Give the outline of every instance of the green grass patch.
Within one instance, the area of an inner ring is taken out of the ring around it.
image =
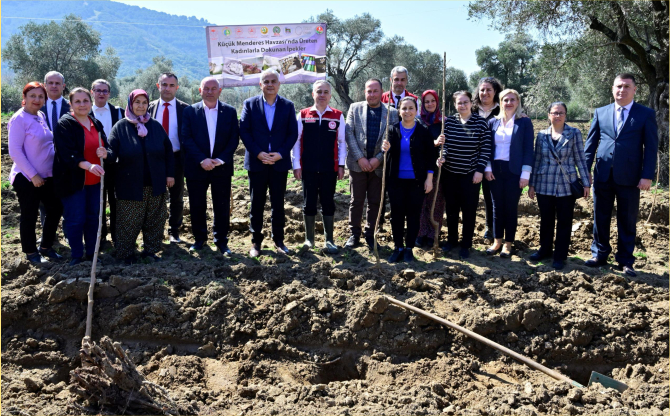
[[[634,253],[634,256],[638,258],[646,258],[648,257],[646,253],[641,251],[639,252]]]
[[[2,190],[9,189],[11,185],[11,183],[9,181],[3,180],[0,185]]]
[[[349,180],[348,178],[343,180],[337,181],[336,186],[336,192],[346,195],[350,195],[350,185]]]

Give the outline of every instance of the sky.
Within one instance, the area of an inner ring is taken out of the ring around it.
[[[193,16],[204,19],[216,25],[270,24],[275,23],[299,23],[308,18],[323,12],[329,7],[339,19],[347,19],[366,12],[381,21],[382,30],[387,37],[398,35],[421,51],[426,50],[440,54],[446,52],[449,66],[464,70],[467,75],[480,69],[476,63],[475,50],[484,46],[496,47],[504,39],[504,35],[497,31],[489,28],[488,21],[468,20],[467,1],[332,1],[325,3],[313,1],[149,1],[120,1],[124,3],[176,15]]]

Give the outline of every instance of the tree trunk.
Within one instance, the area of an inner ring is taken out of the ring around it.
[[[669,136],[668,132],[670,127],[669,120],[669,86],[668,79],[666,76],[665,79],[659,79],[654,87],[650,86],[649,106],[656,111],[656,119],[658,130],[658,134],[659,168],[659,181],[661,185],[667,186],[669,183],[669,159],[670,155],[669,142]]]

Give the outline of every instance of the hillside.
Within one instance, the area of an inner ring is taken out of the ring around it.
[[[194,17],[176,16],[143,8],[105,0],[101,1],[6,1],[2,0],[2,28],[1,39],[3,47],[11,35],[18,32],[19,27],[27,23],[28,19],[16,19],[7,17],[34,17],[38,23],[49,22],[41,19],[58,19],[68,14],[73,13],[80,16],[102,35],[102,50],[108,46],[113,46],[123,62],[117,76],[122,77],[134,74],[136,69],[151,66],[153,56],[163,55],[172,60],[177,74],[187,76],[192,79],[199,79],[207,75],[207,56],[204,26],[212,23]],[[2,67],[3,71],[8,67],[3,63]]]

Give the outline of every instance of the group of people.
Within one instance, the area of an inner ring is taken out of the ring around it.
[[[378,214],[388,193],[394,249],[388,262],[414,261],[413,247],[433,245],[446,213],[447,239],[442,246],[446,253],[460,245],[459,256],[468,259],[472,245],[480,191],[484,196],[486,223],[484,238],[493,242],[485,253],[506,258],[512,255],[517,224],[519,200],[525,187],[531,199],[537,197],[540,213],[540,247],[529,259],[538,261],[553,256],[553,267],[562,269],[569,250],[572,217],[576,199],[594,193],[594,239],[588,267],[605,264],[612,249],[609,243],[612,207],[617,199],[618,245],[616,259],[625,273],[635,276],[633,251],[640,190],[649,190],[656,167],[657,135],[654,111],[635,102],[636,83],[632,74],[617,75],[613,86],[614,104],[597,109],[585,146],[580,131],[566,124],[567,106],[559,101],[548,106],[549,127],[535,135],[530,119],[522,113],[521,98],[516,90],[506,89],[493,77],[482,78],[474,95],[462,90],[451,95],[456,113],[448,117],[440,112],[440,96],[432,89],[421,94],[421,100],[406,90],[410,73],[399,65],[390,72],[391,91],[383,92],[381,79],[371,78],[365,84],[365,101],[352,104],[346,114],[330,106],[332,88],[324,79],[313,84],[314,105],[296,112],[292,102],[279,95],[279,75],[272,69],[261,72],[260,95],[245,100],[239,122],[236,109],[220,101],[221,87],[214,77],[202,79],[199,90],[203,101],[190,105],[176,99],[179,78],[173,73],[161,73],[157,83],[160,99],[151,102],[144,89],[131,91],[125,110],[109,104],[110,83],[101,79],[93,82],[90,89],[74,88],[66,101],[62,96],[66,81],[58,71],[46,74],[43,84],[33,81],[23,88],[24,105],[9,121],[9,151],[14,162],[10,179],[17,193],[21,211],[21,245],[29,261],[39,263],[62,258],[52,247],[62,214],[64,235],[71,249],[71,265],[94,256],[101,197],[109,204],[109,230],[103,218],[103,241],[109,233],[119,258],[129,265],[137,261],[135,243],[141,230],[144,239],[140,257],[158,260],[166,220],[170,243],[179,243],[183,217],[184,181],[188,190],[192,233],[195,240],[189,250],[201,250],[207,240],[207,191],[211,193],[213,212],[213,241],[223,255],[229,255],[228,238],[234,154],[241,138],[245,148],[244,166],[249,176],[251,257],[259,257],[263,238],[263,214],[268,190],[271,204],[271,236],[277,253],[291,253],[284,243],[284,200],[289,170],[303,183],[304,248],[315,246],[315,225],[319,200],[325,237],[324,252],[335,253],[339,250],[334,240],[335,188],[348,168],[350,177],[349,236],[345,248],[358,247],[362,235],[372,249]],[[42,211],[42,235],[39,245],[34,231],[38,211]],[[365,230],[360,224],[367,201]]]

